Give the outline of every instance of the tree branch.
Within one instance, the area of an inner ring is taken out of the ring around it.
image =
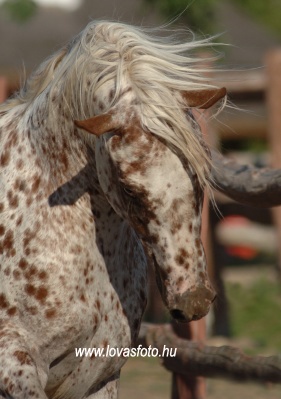
[[[214,166],[212,170],[212,177],[215,184],[215,189],[221,192],[230,198],[240,203],[251,206],[265,208],[281,205],[281,169],[259,168],[249,165],[242,165],[221,155],[213,150],[212,155]]]
[[[247,356],[240,350],[231,346],[212,347],[178,338],[173,332],[170,325],[156,325],[143,323],[140,331],[138,343],[148,347],[158,348],[159,353],[162,353],[164,345],[168,348],[177,348],[176,357],[165,357],[161,358],[162,365],[172,372],[187,375],[193,374],[198,376],[226,378],[243,381],[248,380],[259,382],[270,382],[281,383],[281,356],[266,357],[258,356]]]

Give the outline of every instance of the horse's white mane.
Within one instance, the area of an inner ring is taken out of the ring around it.
[[[52,125],[52,107],[54,107],[54,98],[60,98],[59,102],[66,113],[74,119],[81,119],[94,116],[93,99],[108,82],[114,82],[115,92],[109,108],[115,105],[124,87],[124,79],[130,84],[140,109],[141,122],[144,128],[163,138],[178,148],[185,155],[197,176],[202,186],[209,185],[208,181],[210,161],[200,137],[191,121],[187,120],[184,110],[185,105],[180,94],[181,91],[198,90],[214,87],[209,85],[204,74],[206,70],[198,68],[198,62],[203,60],[189,54],[198,48],[210,44],[210,40],[190,41],[182,44],[173,36],[168,37],[152,36],[151,31],[119,23],[103,21],[93,21],[76,38],[46,61],[33,73],[24,86],[15,97],[0,106],[0,111],[6,111],[18,105],[29,107],[37,102],[46,104],[46,111]]]

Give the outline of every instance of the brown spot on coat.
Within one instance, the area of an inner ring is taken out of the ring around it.
[[[25,290],[28,295],[33,296],[35,295],[36,291],[36,290],[35,286],[31,284],[27,284],[25,287]]]
[[[183,276],[180,276],[177,280],[176,284],[179,289],[182,284],[184,280]]]
[[[36,193],[37,192],[40,185],[41,180],[40,176],[35,176],[33,182],[31,186],[31,191],[32,193]]]
[[[12,307],[7,310],[7,314],[10,316],[16,315],[15,314],[17,310],[18,309],[14,306],[15,307]]]
[[[14,241],[14,235],[12,230],[8,230],[4,237],[3,244],[4,250],[8,251],[12,249]]]
[[[33,278],[37,273],[37,268],[35,266],[31,266],[28,270],[25,271],[24,276],[27,280],[29,280]]]
[[[15,351],[13,354],[13,356],[17,358],[21,365],[32,365],[32,361],[30,356],[27,352],[21,351]]]
[[[12,191],[10,189],[7,194],[8,200],[10,207],[11,208],[17,208],[19,204],[19,200],[17,195],[14,195]]]
[[[19,265],[19,268],[24,269],[22,270],[26,269],[27,265],[28,267],[28,263],[25,258],[21,258],[18,265]]]
[[[18,270],[14,270],[13,273],[13,277],[14,275],[15,280],[19,280],[20,278],[20,274]]]
[[[17,178],[14,184],[14,190],[17,191],[25,191],[26,187],[26,183],[22,180],[19,178]]]
[[[54,308],[49,308],[51,309],[47,309],[45,312],[45,316],[49,319],[54,318],[56,315],[56,309]]]
[[[22,224],[23,216],[22,215],[20,216],[19,217],[16,222],[16,225],[19,226]]]
[[[6,308],[8,307],[8,303],[5,295],[4,294],[0,294],[0,308]]]
[[[47,277],[47,273],[44,271],[40,271],[42,272],[39,272],[38,276],[40,280],[45,280]]]
[[[5,228],[2,223],[0,226],[0,236],[4,235],[5,231]]]
[[[99,318],[98,320],[98,315],[96,314],[95,313],[93,317],[93,321],[96,327],[97,323],[98,325]]]
[[[46,287],[42,286],[40,286],[37,290],[35,296],[35,297],[39,302],[43,303],[48,295],[48,289]]]
[[[4,167],[8,165],[10,160],[10,152],[7,150],[3,152],[0,157],[0,166]]]
[[[26,311],[30,313],[32,315],[36,315],[38,312],[38,310],[36,306],[32,306],[28,307],[27,305],[26,310]]]
[[[184,265],[185,270],[188,270],[190,266],[189,262],[186,261]]]
[[[174,220],[175,221],[172,221],[171,228],[171,232],[174,236],[180,229],[181,231],[182,226],[182,222],[178,221],[179,220]]]
[[[24,163],[22,159],[21,158],[17,160],[16,165],[17,170],[21,170],[23,167]]]
[[[175,258],[176,263],[177,263],[182,266],[183,265],[185,264],[186,260],[186,259],[188,256],[188,252],[183,248],[182,247],[179,251],[178,255]]]

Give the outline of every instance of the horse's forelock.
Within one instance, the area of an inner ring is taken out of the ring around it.
[[[189,161],[192,168],[198,176],[199,181],[202,186],[210,186],[209,173],[211,161],[200,136],[192,121],[187,119],[184,109],[187,105],[183,102],[180,91],[199,90],[210,88],[203,74],[206,70],[196,68],[196,62],[203,61],[189,55],[190,51],[202,46],[210,44],[207,40],[185,43],[178,43],[171,39],[150,36],[143,30],[118,23],[104,22],[99,22],[89,28],[95,37],[94,41],[86,30],[82,39],[84,47],[94,59],[96,69],[102,71],[102,78],[105,83],[107,76],[114,81],[115,95],[109,105],[113,106],[121,94],[124,87],[123,83],[125,78],[133,90],[134,95],[139,105],[141,121],[144,128],[166,140],[179,149]],[[92,95],[88,93],[89,99]],[[183,55],[184,51],[188,55]]]

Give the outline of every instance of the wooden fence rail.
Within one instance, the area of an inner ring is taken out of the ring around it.
[[[251,165],[243,165],[235,161],[221,155],[217,151],[212,151],[212,157],[214,165],[212,172],[212,177],[215,189],[238,202],[246,205],[263,208],[267,208],[281,205],[281,169],[261,168],[255,167]]]
[[[185,375],[194,375],[215,378],[215,377],[243,381],[268,382],[281,383],[281,356],[261,357],[263,356],[249,356],[243,353],[240,349],[228,346],[215,347],[196,342],[188,341],[177,337],[173,331],[171,325],[167,324],[159,325],[143,323],[141,327],[138,342],[145,347],[157,348],[161,355],[164,346],[167,348],[177,348],[176,357],[161,357],[160,360],[165,368],[174,373]]]

